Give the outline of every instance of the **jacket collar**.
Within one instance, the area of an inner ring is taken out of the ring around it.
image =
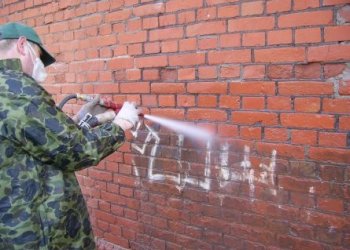
[[[22,67],[20,59],[16,58],[12,59],[8,59],[0,60],[0,69],[7,69],[19,71],[22,71]]]

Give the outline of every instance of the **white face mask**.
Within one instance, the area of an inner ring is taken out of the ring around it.
[[[27,47],[29,48],[31,56],[33,63],[34,67],[33,65],[32,77],[39,83],[40,83],[44,82],[47,77],[47,73],[44,65],[41,60],[37,57],[33,48],[29,42]]]

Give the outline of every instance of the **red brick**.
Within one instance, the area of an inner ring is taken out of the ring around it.
[[[317,133],[316,131],[308,130],[292,130],[291,133],[291,140],[292,144],[297,144],[312,145],[316,145],[317,139]]]
[[[137,82],[133,83],[127,82],[129,83],[120,83],[120,92],[123,93],[149,93],[150,91],[150,86],[148,82]]]
[[[118,39],[121,44],[137,43],[144,42],[147,40],[147,32],[145,31],[141,31],[143,32],[129,33],[121,33],[118,35]]]
[[[270,45],[287,44],[292,43],[292,30],[288,29],[289,30],[276,30],[267,32],[267,44]]]
[[[325,27],[324,34],[324,38],[325,42],[343,41],[347,41],[350,40],[350,26],[335,26],[333,27]]]
[[[251,2],[241,3],[241,14],[242,16],[253,15],[262,14],[264,10],[264,2],[262,1],[253,1],[255,2]]]
[[[125,20],[127,20],[131,15],[132,14],[131,9],[123,9],[123,10],[112,12],[107,13],[104,18],[105,22],[112,23],[110,22],[115,22]]]
[[[334,133],[320,132],[319,135],[319,144],[320,146],[335,147],[346,147],[346,145],[347,135],[344,133]]]
[[[178,51],[178,42],[176,41],[163,41],[161,44],[161,51],[164,52],[174,52]]]
[[[119,57],[112,59],[109,61],[108,61],[107,65],[109,69],[125,69],[132,68],[134,63],[133,58],[127,57],[122,57],[118,58]]]
[[[136,43],[138,44],[133,44],[127,45],[127,54],[130,55],[141,55],[142,53],[142,44],[140,43]]]
[[[238,96],[222,95],[220,97],[220,106],[221,108],[225,108],[236,109],[236,110],[240,108],[240,98]]]
[[[330,115],[311,114],[293,113],[282,113],[280,118],[281,120],[281,125],[288,127],[301,128],[314,128],[329,129],[333,129],[335,125],[335,120],[334,116]]]
[[[143,18],[142,21],[142,25],[143,29],[148,29],[157,28],[159,26],[158,21],[158,17],[151,17],[147,18]]]
[[[327,181],[343,182],[344,180],[345,175],[344,174],[344,170],[342,167],[329,165],[325,164],[327,165],[321,165],[320,170],[320,174],[319,174],[321,179]]]
[[[211,95],[201,95],[197,97],[199,98],[198,99],[197,103],[198,107],[216,107],[217,105],[217,96]]]
[[[159,95],[158,98],[159,106],[162,107],[174,107],[175,105],[175,99],[174,95]]]
[[[340,80],[339,85],[339,89],[338,91],[340,95],[350,95],[350,81]]]
[[[252,110],[263,110],[265,106],[265,99],[262,97],[243,97],[242,102],[242,107],[243,109]]]
[[[185,12],[180,12],[178,15],[178,24],[183,24],[190,23],[194,21],[195,21],[195,11],[183,11]]]
[[[267,69],[267,74],[269,78],[274,79],[288,79],[292,78],[293,74],[293,69],[292,65],[269,65]]]
[[[344,113],[349,114],[350,112],[350,99],[332,99],[326,98],[324,99],[323,100],[323,106],[322,111],[326,113],[333,113],[331,114],[338,113]]]
[[[99,84],[94,85],[94,93],[96,94],[107,93],[111,94],[112,93],[119,93],[119,85],[117,84],[107,84],[103,83],[102,85],[101,83]],[[78,93],[80,92],[72,91]],[[71,89],[70,89],[71,91],[73,90]]]
[[[172,66],[184,66],[197,65],[204,64],[205,60],[205,54],[203,53],[192,53],[190,54],[185,54],[169,56],[169,65]]]
[[[350,46],[348,45],[324,45],[326,46],[310,47],[308,49],[307,60],[310,62],[318,62],[323,61],[321,62],[338,61],[345,61],[350,60]]]
[[[255,57],[255,62],[265,62],[278,63],[293,62],[293,63],[297,62],[301,62],[305,61],[305,48],[300,47],[298,48],[281,48],[261,49],[257,49],[254,51]]]
[[[220,43],[220,47],[224,48],[227,47],[239,47],[241,44],[240,37],[242,36],[239,34],[223,34],[225,35],[220,35],[220,39],[219,37]],[[216,46],[215,47],[216,49]]]
[[[240,1],[238,0],[206,0],[206,5],[207,3],[210,7],[212,5],[216,5],[224,3],[232,3]]]
[[[166,3],[166,12],[174,12],[179,10],[183,10],[197,8],[202,7],[203,3],[203,0],[171,0]]]
[[[157,99],[155,95],[142,95],[142,106],[146,106],[147,107],[152,106],[156,106],[157,104]]]
[[[242,42],[243,46],[264,46],[265,44],[265,33],[263,32],[256,32],[254,33],[244,33],[242,37]]]
[[[288,97],[277,96],[267,97],[267,108],[270,110],[278,110],[282,111],[284,110],[286,111],[291,110],[292,105],[291,103],[291,99],[292,98]]]
[[[278,87],[279,93],[281,95],[306,96],[304,95],[332,95],[334,90],[333,89],[333,83],[327,82],[308,82],[304,81],[306,82],[282,82],[278,83]]]
[[[349,1],[347,0],[324,0],[323,2],[323,6],[335,5],[349,3]]]
[[[295,0],[294,3],[294,8],[292,9],[297,10],[301,10],[309,8],[316,8],[320,6],[318,5],[320,5],[318,0],[310,0],[306,1],[302,0]]]
[[[140,57],[135,59],[135,64],[137,68],[157,67],[162,67],[167,65],[167,56],[151,56],[149,57]]]
[[[143,80],[156,80],[160,79],[159,72],[159,70],[155,69],[146,69],[144,70],[143,70],[142,74]]]
[[[209,22],[199,23],[187,26],[186,31],[187,36],[207,35],[212,34],[217,34],[224,33],[226,30],[226,22],[224,21],[212,21],[214,22]]]
[[[250,62],[251,60],[251,51],[247,49],[243,49],[245,50],[240,50],[220,51],[210,51],[208,54],[208,60],[209,64],[214,64],[233,63]]]
[[[173,68],[164,68],[160,70],[160,79],[164,81],[175,81],[177,78],[177,70]]]
[[[291,10],[291,0],[271,0],[267,2],[266,9],[267,13],[271,13],[282,12]]]
[[[304,147],[302,146],[296,146],[288,144],[282,144],[259,142],[257,142],[256,146],[258,154],[263,154],[267,156],[271,156],[271,152],[276,149],[278,155],[281,157],[285,157],[293,159],[304,159]]]
[[[334,215],[317,212],[312,212],[311,214],[309,210],[302,210],[300,214],[300,219],[311,225],[325,228],[329,228],[331,227],[335,229],[344,229],[347,225],[348,227],[348,220],[349,219],[344,216]]]
[[[321,64],[317,63],[309,63],[311,64],[301,65],[296,65],[295,68],[295,77],[298,79],[320,79],[321,75]]]
[[[195,78],[195,68],[182,68],[184,69],[179,69],[178,72],[178,80],[194,80]]]
[[[290,167],[290,172],[293,177],[304,178],[316,178],[318,175],[318,170],[315,163],[311,162],[299,161],[292,161]],[[316,191],[311,189],[311,190],[308,191],[311,193],[315,192]]]
[[[183,93],[185,92],[185,88],[183,83],[152,83],[151,86],[151,92],[154,93],[158,94],[160,93],[164,94],[165,93]]]
[[[219,18],[223,18],[234,17],[239,16],[239,5],[234,5],[230,6],[218,7],[218,16]]]
[[[306,193],[310,193],[311,189],[311,193],[320,194],[328,194],[330,190],[330,184],[326,182],[322,182],[318,180],[315,180],[290,177],[291,176],[280,176],[279,179],[279,186],[284,189],[291,191],[298,192]]]
[[[200,21],[207,20],[216,19],[216,15],[217,11],[216,12],[216,7],[209,7],[207,8],[203,8],[197,9],[197,20]]]
[[[232,82],[230,85],[230,93],[236,95],[274,95],[275,93],[275,86],[274,82]]]
[[[179,51],[185,51],[196,50],[197,48],[197,39],[195,38],[190,38],[188,39],[184,39],[179,41]]]
[[[85,27],[98,25],[100,24],[102,20],[102,16],[100,15],[92,15],[94,16],[89,16],[81,19],[81,27]]]
[[[320,28],[305,28],[303,29],[296,29],[295,32],[295,42],[298,43],[316,43],[321,42],[321,32]]]
[[[237,126],[233,125],[225,124],[219,124],[218,128],[218,132],[220,136],[233,137],[238,136],[238,130]]]
[[[235,124],[247,124],[252,125],[256,124],[269,125],[277,125],[278,121],[277,116],[277,114],[265,112],[249,112],[233,111],[232,114],[232,122]]]
[[[187,84],[187,92],[192,93],[197,93],[220,94],[226,94],[227,90],[227,83],[221,82],[193,82]]]
[[[203,50],[212,49],[217,47],[217,38],[200,38],[198,41],[198,49]]]
[[[144,53],[148,54],[155,53],[159,53],[160,51],[160,43],[158,42],[154,42],[152,43],[144,43]]]
[[[238,65],[222,65],[220,69],[220,76],[223,78],[236,78],[240,76],[240,66]]]
[[[133,20],[128,20],[126,24],[127,29],[126,30],[126,31],[131,32],[140,31],[141,29],[141,19],[131,19]]]
[[[231,32],[243,31],[264,30],[270,30],[274,28],[274,17],[251,17],[247,18],[242,18],[231,20],[229,20],[228,25],[228,31]]]
[[[296,112],[309,112],[318,113],[320,110],[321,106],[321,102],[320,98],[314,97],[309,97],[307,98],[295,98],[294,107]]]
[[[151,30],[149,33],[149,39],[150,41],[161,40],[165,40],[178,38],[182,38],[184,33],[183,30],[183,28],[179,28],[175,27],[177,28],[169,28],[163,29]]]
[[[202,66],[204,67],[199,67],[198,69],[198,73],[199,79],[206,79],[217,78],[217,68],[215,67],[209,66],[211,67]]]
[[[192,95],[177,95],[177,105],[180,107],[188,107],[195,106],[195,97]]]
[[[141,70],[137,69],[130,69],[126,71],[126,79],[129,80],[133,81],[134,79],[134,81],[142,79],[141,78]]]
[[[339,119],[339,128],[342,130],[350,130],[350,116],[341,116]]]
[[[281,15],[278,20],[278,25],[280,28],[289,27],[309,26],[316,25],[324,25],[331,24],[333,20],[333,12],[329,10],[322,10],[324,11],[319,11],[296,13],[291,14]]]
[[[206,109],[192,108],[187,111],[187,117],[189,120],[193,120],[197,121],[198,120],[217,121],[226,121],[227,119],[227,115],[225,111],[223,111],[215,109]]]
[[[259,140],[261,139],[261,127],[254,127],[250,126],[246,127],[247,126],[241,126],[240,129],[240,137],[244,139],[248,139]]]
[[[170,14],[168,15],[164,15],[159,17],[159,24],[161,27],[164,26],[168,26],[176,24],[176,15],[174,14]]]
[[[155,3],[153,4],[148,4],[136,7],[135,6],[132,10],[134,15],[137,16],[146,16],[158,14],[162,13],[166,10],[165,9],[164,3]]]
[[[243,79],[264,79],[265,77],[265,65],[246,65],[248,66],[244,66],[243,71]]]
[[[288,133],[287,129],[283,128],[265,128],[264,134],[264,138],[266,141],[281,142],[286,142],[288,139]]]
[[[311,147],[309,153],[310,159],[321,161],[333,162],[342,163],[347,163],[347,165],[350,161],[350,156],[349,151],[348,149],[344,149],[324,148],[317,148]]]

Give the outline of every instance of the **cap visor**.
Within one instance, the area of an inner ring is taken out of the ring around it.
[[[41,49],[42,53],[40,57],[40,58],[42,61],[45,67],[55,62],[57,60],[47,52],[45,48],[44,48],[40,45],[39,45]]]

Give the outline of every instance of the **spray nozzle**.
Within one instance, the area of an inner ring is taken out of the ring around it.
[[[99,105],[100,105],[106,108],[114,110],[117,114],[119,112],[123,105],[124,104],[117,104],[112,101],[107,100],[103,99],[100,99]],[[91,95],[83,94],[76,94],[78,100],[79,99],[88,102],[92,101],[95,98]],[[145,116],[143,115],[145,114],[141,113],[138,115],[142,118]]]

